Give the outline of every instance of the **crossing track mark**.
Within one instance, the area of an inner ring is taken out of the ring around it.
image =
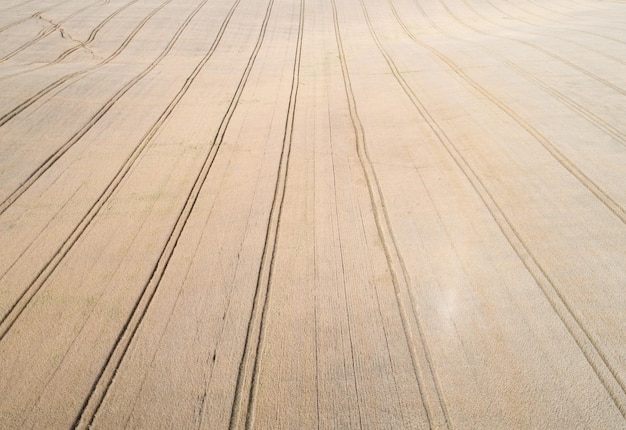
[[[122,182],[138,158],[169,117],[217,47],[234,11],[240,0],[238,0],[227,16],[213,44],[205,56],[187,79],[183,86],[169,104],[122,165],[115,176],[81,220],[34,279],[18,298],[11,308],[0,319],[0,341],[1,341],[30,302],[92,222]],[[170,50],[180,35],[189,24],[193,18],[209,0],[203,0],[198,5],[181,25],[179,30],[170,42]]]

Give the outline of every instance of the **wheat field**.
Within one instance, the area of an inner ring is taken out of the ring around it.
[[[0,5],[0,429],[310,429],[614,429],[626,427],[626,2],[617,0],[3,0]]]

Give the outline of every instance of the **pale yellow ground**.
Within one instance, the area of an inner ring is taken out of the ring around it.
[[[626,3],[621,0],[5,0],[0,3],[0,428],[261,429],[440,429],[624,429],[626,423]]]

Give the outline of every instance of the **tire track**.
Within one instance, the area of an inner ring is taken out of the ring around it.
[[[589,31],[583,30],[578,30],[579,32],[591,35],[596,37],[601,38],[608,40],[610,40],[623,45],[626,45],[626,41],[625,41],[608,36],[604,35],[597,34]]]
[[[0,9],[0,12],[5,12],[5,11],[19,7],[25,6],[27,4],[31,3],[36,0],[27,0],[20,3],[17,3],[7,7]]]
[[[442,395],[441,389],[435,373],[431,356],[417,312],[418,306],[410,292],[410,279],[403,259],[398,247],[391,225],[380,183],[368,151],[364,129],[358,113],[341,37],[335,0],[331,0],[332,4],[335,32],[344,82],[345,91],[356,140],[358,157],[367,185],[379,237],[383,246],[395,293],[397,303],[408,347],[411,353],[411,358],[415,375],[428,421],[431,428],[449,428],[451,424],[448,411]],[[369,26],[369,18],[362,3],[361,5]],[[410,303],[408,312],[406,303]]]
[[[262,347],[264,343],[266,334],[265,319],[269,301],[276,249],[285,194],[288,179],[290,156],[293,137],[294,123],[300,79],[300,67],[304,26],[305,0],[301,0],[298,33],[294,58],[290,95],[281,150],[272,203],[265,236],[264,246],[258,273],[254,296],[253,305],[248,323],[244,351],[240,362],[233,405],[229,422],[229,429],[247,428],[254,428],[254,408],[258,391],[258,373],[260,366]]]
[[[200,193],[223,141],[227,129],[236,109],[265,37],[266,30],[273,6],[274,0],[270,0],[265,15],[256,44],[251,55],[226,112],[220,124],[200,171],[197,176],[165,245],[154,267],[148,283],[144,287],[115,342],[93,385],[91,390],[75,420],[74,427],[78,429],[90,428],[136,333],[145,316],[162,279],[191,213],[194,208]],[[236,0],[221,30],[225,29],[240,0]]]
[[[548,51],[541,47],[525,40],[502,36],[492,35],[482,31],[468,24],[453,13],[449,8],[445,2],[445,0],[439,0],[439,2],[449,15],[463,26],[479,34],[489,37],[516,42],[530,47],[564,64],[586,76],[602,84],[620,94],[626,96],[626,91],[620,87],[597,75],[558,55]]]
[[[622,44],[626,44],[626,41],[618,39],[605,35],[578,28],[573,28],[569,27],[571,28],[566,28],[569,30],[591,35],[596,37],[614,41]],[[531,15],[538,17],[542,19],[560,24],[563,22],[543,15],[539,15],[528,11],[515,4],[516,7]],[[591,5],[577,2],[575,3],[588,8]],[[589,27],[588,24],[581,23],[577,26],[584,27]],[[620,30],[613,27],[604,27],[605,29]],[[514,4],[507,0],[503,0],[509,4]],[[623,4],[623,2],[612,2],[618,4]],[[575,23],[572,25],[576,25]]]
[[[120,98],[149,73],[167,56],[185,28],[180,27],[168,44],[158,57],[138,75],[128,82],[95,113],[73,136],[50,155],[7,197],[0,204],[0,216],[4,213],[21,195],[29,189],[36,180],[40,177],[93,127],[113,106]],[[157,9],[153,10],[127,38],[115,53],[98,65],[90,69],[72,73],[56,81],[19,106],[22,111],[49,92],[74,78],[82,77],[86,74],[94,71],[120,54],[132,39],[149,20],[172,0],[165,0]],[[12,116],[8,117],[4,123],[0,120],[0,127],[20,112],[15,112]]]
[[[88,74],[111,62],[114,59],[121,54],[139,32],[151,18],[173,0],[166,0],[147,15],[133,30],[116,50],[108,57],[98,64],[80,71],[73,72],[58,79],[21,103],[10,111],[0,117],[0,127],[4,126],[11,120],[26,109],[46,95],[55,89],[74,78]],[[1,215],[2,209],[0,210]]]
[[[132,5],[138,2],[140,0],[132,0],[127,3],[109,15],[94,28],[86,40],[72,48],[68,49],[52,62],[52,64],[56,64],[62,61],[75,51],[81,48],[85,48],[89,44],[94,41],[96,37],[100,30],[114,18],[119,14],[125,10]]]
[[[51,62],[31,69],[0,77],[0,81],[33,72],[34,71],[43,69],[61,62],[74,52],[82,48],[92,52],[86,47],[93,42],[101,29],[119,14],[132,5],[138,2],[140,0],[132,0],[109,15],[93,29],[88,37],[84,42],[80,42],[73,47],[68,49],[59,55],[56,59]]]
[[[575,17],[567,13],[563,13],[563,12],[559,10],[555,10],[548,8],[541,4],[533,1],[531,0],[526,0],[528,3],[532,4],[535,8],[539,8],[544,10],[554,15],[558,15],[562,16],[566,18],[573,18]]]
[[[58,30],[62,29],[63,23],[71,19],[97,4],[102,4],[103,0],[97,0],[81,8],[57,22],[48,21],[53,25],[42,32],[36,37],[30,41],[23,44],[17,48],[0,58],[0,63],[2,63],[13,57],[24,50]],[[32,16],[46,21],[39,12]]]
[[[389,3],[396,19],[409,37],[418,45],[432,53],[454,71],[463,80],[516,122],[539,143],[544,147],[547,152],[586,188],[623,223],[626,224],[626,210],[581,170],[567,157],[547,138],[520,115],[510,108],[491,93],[485,88],[472,79],[459,67],[448,58],[444,56],[441,52],[419,40],[414,36],[406,26],[391,3]],[[434,27],[447,37],[454,38],[441,29],[437,26]]]
[[[626,387],[615,368],[590,333],[563,294],[541,265],[480,178],[429,112],[401,75],[392,60],[378,41],[379,47],[398,82],[422,117],[427,123],[437,138],[470,183],[499,227],[501,231],[531,275],[593,369],[621,414],[626,418]],[[396,19],[407,35],[418,44],[428,46],[417,40],[398,15],[392,2],[387,0]],[[447,64],[457,73],[463,73],[457,66],[432,47],[427,49]]]
[[[102,193],[67,238],[57,250],[50,261],[40,270],[36,277],[23,292],[15,303],[0,319],[0,342],[2,340],[27,306],[88,227],[92,221],[98,214],[123,180],[139,156],[154,137],[183,97],[198,74],[209,59],[217,47],[234,10],[232,9],[223,24],[213,44],[206,55],[187,79],[182,87],[147,133],[143,137]],[[209,0],[202,0],[181,25],[168,45],[170,50],[193,18]]]
[[[568,97],[514,63],[508,60],[501,55],[488,48],[482,48],[493,57],[530,82],[543,89],[559,101],[582,116],[593,125],[611,136],[621,144],[626,146],[626,134],[622,132],[573,100]],[[559,39],[578,46],[589,51],[593,52],[611,59],[622,64],[626,64],[626,61],[623,61],[618,58],[564,39]],[[465,0],[462,0],[472,12],[486,21],[503,28],[506,28],[494,23],[480,14]],[[491,2],[487,2],[497,10],[505,14],[507,13],[502,11],[494,6]],[[538,33],[529,33],[536,35]]]
[[[492,56],[527,80],[551,95],[557,100],[583,117],[590,123],[600,130],[611,136],[622,145],[626,147],[626,134],[593,113],[580,104],[571,99],[522,68],[498,54],[490,50],[487,50]]]
[[[11,23],[7,24],[0,28],[0,33],[14,26],[18,25],[31,19],[37,19],[38,15],[40,15],[62,4],[67,3],[74,0],[63,0],[45,9],[40,10],[27,17]],[[9,8],[1,10],[3,12],[11,8],[19,6],[20,5],[16,5]]]
[[[551,38],[562,41],[594,53],[604,57],[620,64],[626,65],[626,61],[612,55],[593,48],[588,47],[575,41],[564,38],[551,35]],[[521,22],[528,26],[535,27],[541,29],[545,28],[542,25],[536,24],[511,14],[501,9],[492,2],[487,0],[487,4],[500,13],[507,16],[510,19],[516,20]],[[478,12],[467,0],[463,0],[463,2],[470,11],[492,25],[497,26],[506,30],[512,30],[500,24],[495,21],[486,17]],[[529,14],[542,19],[548,19],[527,11],[517,5],[517,8]],[[543,36],[542,34],[529,31],[524,31],[524,33],[536,36]],[[570,32],[587,33],[580,30],[568,28]],[[559,23],[558,21],[550,20],[550,21]],[[521,33],[521,30],[514,30]]]

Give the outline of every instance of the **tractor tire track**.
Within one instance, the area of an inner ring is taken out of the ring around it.
[[[2,63],[13,57],[56,31],[62,29],[63,23],[71,19],[97,4],[103,3],[102,0],[97,0],[81,8],[57,22],[51,22],[52,26],[42,32],[36,37],[30,41],[23,44],[17,48],[0,58],[0,63]],[[32,16],[45,20],[39,12]]]
[[[63,0],[45,9],[40,10],[27,17],[0,27],[0,33],[14,26],[18,25],[31,19],[38,19],[38,16],[62,4],[67,3],[74,0]],[[1,10],[3,12],[11,8],[19,6],[20,5],[16,5],[9,8]]]
[[[577,30],[582,33],[591,35],[600,38],[608,40],[624,45],[626,45],[626,41],[612,37],[604,35],[602,35],[588,31],[584,30]]]
[[[565,38],[561,37],[552,36],[552,39],[559,40],[597,54],[620,64],[626,65],[626,61],[612,55]],[[495,10],[504,15],[510,19],[514,19],[524,23],[525,25],[542,29],[542,26],[512,15],[496,6],[492,2],[487,0],[486,3],[490,5]],[[495,21],[486,17],[478,12],[467,0],[463,0],[463,2],[470,11],[492,25],[508,30],[510,29],[501,25]],[[538,36],[542,36],[542,34],[533,32],[527,30],[522,33]],[[569,31],[583,34],[587,33],[577,29],[568,29]],[[538,15],[527,12],[532,15],[542,18]],[[514,30],[521,33],[521,30]],[[519,9],[526,11],[518,6]],[[553,20],[552,20],[554,22],[558,22]]]
[[[110,14],[93,29],[86,40],[72,48],[69,49],[63,53],[50,64],[56,64],[62,61],[75,51],[81,48],[85,48],[88,44],[92,43],[95,39],[100,30],[114,18],[119,14],[125,10],[132,5],[138,2],[140,0],[132,0],[127,3]]]
[[[24,6],[27,4],[31,3],[36,0],[27,0],[20,3],[17,3],[13,5],[0,9],[0,12],[4,12],[11,9]]]
[[[295,52],[290,95],[281,150],[272,203],[265,236],[264,246],[258,273],[254,296],[253,305],[248,322],[244,351],[240,362],[235,394],[229,425],[230,429],[243,428],[247,429],[254,428],[254,412],[258,391],[258,374],[260,366],[262,348],[264,343],[266,330],[265,319],[269,301],[276,249],[285,194],[288,178],[290,157],[293,137],[295,115],[300,81],[300,66],[303,40],[304,24],[305,0],[301,0],[298,33]]]
[[[119,14],[132,5],[138,2],[140,0],[132,0],[113,12],[102,21],[93,29],[88,37],[84,42],[80,42],[73,47],[68,49],[59,55],[56,59],[49,63],[27,70],[12,74],[7,75],[0,77],[0,81],[33,72],[34,71],[43,69],[61,62],[74,52],[82,48],[88,50],[87,46],[93,42],[101,29]]]
[[[582,116],[593,125],[610,135],[623,145],[626,145],[626,134],[605,121],[581,105],[523,69],[511,61],[487,48],[482,49],[487,52],[496,59],[530,82],[543,89],[559,101]],[[571,43],[591,52],[594,52],[605,57],[626,65],[626,62],[618,58],[564,39],[558,39]],[[462,0],[472,12],[486,21],[501,28],[505,28],[484,17],[479,13],[465,0]],[[500,10],[488,2],[493,7],[497,10],[505,14],[507,13]],[[538,35],[537,33],[526,32],[529,34]]]
[[[547,152],[586,188],[623,223],[626,224],[626,210],[581,170],[567,157],[547,138],[520,115],[467,75],[463,70],[437,50],[431,46],[417,39],[406,26],[392,5],[394,15],[406,33],[416,44],[429,51],[442,61],[456,73],[463,80],[516,122],[539,143],[545,148]],[[437,26],[435,28],[448,37],[454,38]]]
[[[514,6],[528,14],[536,17],[540,19],[548,21],[559,24],[563,22],[549,17],[545,15],[540,15],[529,11],[515,3],[508,1],[504,2]],[[572,31],[580,33],[592,35],[597,37],[615,41],[622,44],[625,44],[625,42],[621,40],[612,38],[612,37],[592,32],[578,28],[567,27],[566,29]],[[488,1],[489,4],[496,9],[506,15],[511,16],[511,15],[503,11],[499,8],[494,5],[491,1]],[[581,26],[585,26],[585,24],[578,24]],[[514,17],[518,20],[520,18]],[[530,25],[535,25],[533,24],[527,23]]]
[[[527,80],[551,95],[551,96],[583,117],[594,126],[612,137],[623,146],[626,146],[626,134],[612,125],[608,123],[580,104],[571,99],[538,78],[502,56],[490,50],[487,50],[492,56],[521,76]]]
[[[80,71],[73,72],[58,79],[21,103],[10,111],[0,117],[0,127],[5,125],[19,114],[49,93],[74,78],[91,73],[110,62],[122,53],[140,31],[152,17],[173,0],[166,0],[158,6],[147,15],[133,30],[113,53],[108,57],[98,64]],[[3,211],[0,208],[0,214]]]
[[[74,427],[79,429],[89,428],[92,424],[135,335],[145,316],[162,279],[191,213],[194,208],[215,159],[223,142],[226,131],[237,107],[264,40],[274,1],[270,0],[256,44],[251,55],[226,112],[220,124],[207,155],[173,227],[166,243],[154,267],[148,283],[144,285],[143,289],[116,340],[92,387],[91,391],[84,403],[74,423]],[[229,20],[240,0],[237,0],[229,14]],[[224,30],[227,22],[223,26]]]
[[[431,115],[400,73],[378,40],[379,47],[398,82],[422,117],[427,123],[439,141],[471,184],[505,237],[541,290],[555,312],[561,320],[605,388],[620,413],[626,418],[626,386],[619,376],[617,371],[576,312],[536,258],[530,249],[478,175],[449,138],[443,129]],[[388,0],[394,16],[409,37],[420,45],[429,46],[418,41],[406,26],[395,9],[392,2]],[[428,49],[459,74],[463,73],[454,63],[430,46]]]
[[[513,41],[530,47],[564,64],[586,76],[602,84],[616,92],[622,95],[626,95],[626,91],[620,87],[574,63],[559,55],[553,53],[539,46],[528,41],[509,37],[493,35],[489,34],[478,29],[462,20],[450,10],[444,0],[438,0],[442,6],[452,18],[458,22],[463,26],[468,28],[477,33],[489,37],[494,37],[499,39]]]
[[[227,17],[210,49],[207,54],[194,70],[176,96],[169,104],[122,165],[115,176],[64,242],[55,253],[51,260],[42,268],[36,277],[28,286],[9,310],[0,318],[0,341],[4,338],[15,322],[70,250],[82,235],[120,184],[145,148],[149,144],[185,94],[195,78],[217,47],[219,43],[232,14],[231,12]],[[209,0],[202,0],[181,25],[168,46],[170,50],[193,18]]]
[[[176,33],[162,52],[150,65],[128,82],[95,113],[73,136],[50,155],[7,197],[0,204],[0,216],[25,192],[60,158],[74,145],[108,112],[119,99],[148,74],[167,56],[188,24],[187,20],[185,26],[178,29]],[[46,94],[73,78],[82,77],[87,73],[91,73],[97,68],[107,63],[121,52],[127,44],[120,46],[117,51],[99,65],[87,70],[72,73],[50,85],[25,102],[20,106],[24,109]],[[167,0],[145,18],[125,42],[129,42],[147,21],[172,0]],[[0,126],[4,125],[0,118]]]
[[[343,76],[345,91],[356,140],[357,154],[367,185],[379,237],[382,243],[395,292],[396,300],[413,366],[414,372],[428,421],[431,428],[449,428],[451,424],[448,411],[435,373],[431,356],[424,334],[423,328],[416,311],[418,307],[410,293],[410,280],[405,263],[398,247],[391,225],[380,183],[369,154],[363,125],[358,114],[357,105],[353,91],[339,26],[335,1],[331,0],[333,9],[335,32]],[[369,27],[369,17],[365,14],[367,22]],[[409,302],[410,310],[406,310]]]
[[[534,6],[536,8],[542,9],[554,15],[559,15],[566,18],[573,18],[574,16],[570,14],[566,13],[564,13],[560,10],[556,10],[545,7],[543,4],[538,3],[531,0],[527,0],[527,2]]]

